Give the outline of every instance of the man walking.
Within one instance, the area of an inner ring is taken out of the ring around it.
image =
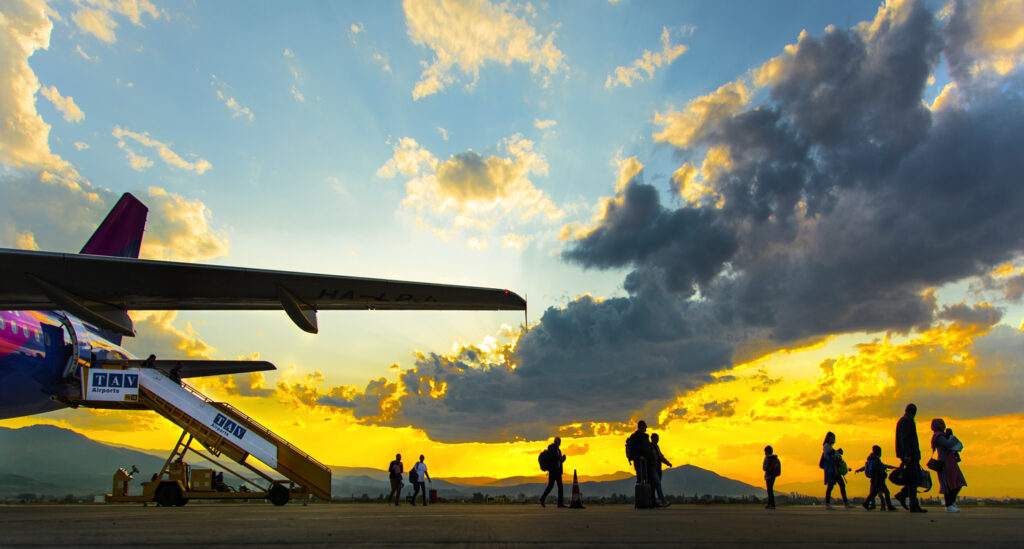
[[[423,505],[427,506],[427,494],[426,481],[431,481],[424,461],[425,459],[424,455],[419,455],[419,461],[413,466],[412,470],[415,474],[414,491],[412,499],[412,505],[415,506],[415,498],[421,489],[423,494],[422,497]]]
[[[399,504],[402,487],[402,481],[404,469],[401,460],[401,454],[396,454],[396,458],[390,463],[388,467],[391,490],[388,497],[388,503],[391,502],[392,497],[394,497],[395,505],[398,506]]]
[[[563,464],[567,457],[560,453],[560,437],[555,437],[553,443],[549,445],[547,451],[548,483],[540,499],[541,506],[545,508],[545,499],[557,482],[558,489],[558,508],[565,508],[563,496],[563,484],[562,480],[563,472]]]
[[[904,508],[908,508],[907,500],[909,499],[909,510],[913,513],[923,513],[928,511],[920,507],[917,495],[917,487],[919,483],[921,454],[915,420],[917,409],[916,404],[910,403],[905,410],[905,415],[898,420],[895,439],[897,456],[901,461],[901,466],[903,474],[904,487],[894,496]]]

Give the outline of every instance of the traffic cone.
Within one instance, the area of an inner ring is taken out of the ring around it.
[[[584,507],[582,503],[582,497],[579,485],[578,478],[576,470],[574,470],[574,477],[571,500],[570,508],[577,509],[583,509]]]

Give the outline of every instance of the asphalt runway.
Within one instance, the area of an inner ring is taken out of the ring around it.
[[[364,547],[425,546],[465,547],[486,546],[513,547],[613,547],[640,546],[747,547],[754,545],[831,547],[842,546],[1021,547],[1024,543],[1024,509],[971,506],[955,516],[933,507],[928,514],[890,513],[852,509],[826,511],[821,507],[793,506],[771,511],[748,505],[675,505],[667,509],[635,510],[629,505],[592,505],[582,511],[530,505],[439,504],[430,507],[375,504],[289,504],[281,508],[266,504],[192,504],[179,508],[132,505],[0,505],[0,546],[6,547],[248,547]]]

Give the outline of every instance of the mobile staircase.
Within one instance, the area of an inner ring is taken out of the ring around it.
[[[161,470],[151,480],[142,482],[142,495],[128,495],[129,483],[135,471],[118,470],[114,475],[113,493],[106,496],[107,502],[154,502],[162,506],[183,506],[191,499],[267,499],[276,505],[283,505],[292,499],[308,499],[312,495],[329,502],[331,496],[331,474],[330,469],[229,404],[214,401],[188,385],[174,381],[157,369],[128,367],[118,370],[122,376],[120,385],[128,389],[120,402],[101,401],[91,402],[85,380],[91,373],[89,368],[83,368],[83,399],[77,404],[88,407],[151,409],[182,428],[182,434]],[[242,480],[244,484],[237,491],[223,483],[223,473],[217,474],[214,470],[194,468],[185,463],[185,457],[190,451]],[[246,468],[267,483],[264,487],[216,461],[218,457],[225,457]],[[253,464],[251,457],[284,476],[285,480],[275,478]],[[192,447],[194,441],[207,451],[201,452]],[[111,365],[103,365],[109,377]]]

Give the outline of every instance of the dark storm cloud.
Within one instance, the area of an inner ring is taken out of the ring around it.
[[[697,328],[681,321],[680,302],[664,294],[640,298],[597,301],[585,296],[562,309],[548,308],[540,324],[522,335],[511,357],[511,364],[487,364],[478,350],[468,348],[452,357],[433,353],[419,356],[414,367],[402,373],[399,383],[405,392],[395,414],[385,417],[377,381],[371,384],[364,393],[348,398],[320,399],[319,403],[354,410],[358,416],[373,417],[373,423],[397,426],[411,425],[425,429],[432,439],[445,442],[500,441],[518,438],[537,440],[547,438],[562,425],[578,422],[621,422],[638,410],[645,410],[652,426],[658,410],[673,400],[679,391],[701,386],[713,380],[708,373],[724,368],[731,362],[731,348],[727,343],[702,335],[696,338]],[[648,330],[651,317],[673,318],[676,322],[657,330]],[[443,387],[443,398],[431,395]]]
[[[998,323],[1002,317],[1002,311],[989,305],[975,305],[970,307],[965,304],[957,304],[952,306],[944,307],[942,311],[937,315],[939,319],[952,321],[959,324],[976,326],[987,329]]]
[[[677,150],[680,159],[697,162],[709,147],[728,148],[730,160],[703,181],[723,198],[721,205],[663,205],[658,188],[637,176],[608,201],[600,224],[565,250],[563,258],[587,268],[632,268],[623,285],[628,297],[598,301],[586,297],[546,312],[539,324],[522,335],[510,359],[517,367],[478,365],[471,356],[424,355],[400,381],[405,391],[395,412],[380,424],[421,426],[436,441],[544,439],[559,426],[582,424],[581,432],[597,432],[602,422],[623,422],[643,416],[650,421],[677,396],[712,381],[711,373],[731,365],[734,349],[775,348],[839,333],[925,328],[937,318],[989,324],[998,320],[997,310],[953,306],[940,309],[930,288],[984,273],[1024,253],[1024,154],[1024,102],[1018,73],[987,89],[960,87],[965,100],[933,112],[923,102],[929,77],[938,67],[950,31],[919,2],[899,16],[880,15],[874,25],[850,30],[830,28],[819,38],[804,35],[795,49],[781,58],[764,102],[704,128],[691,148]],[[833,395],[826,391],[806,397],[805,406],[832,403]],[[447,387],[443,397],[425,390],[428,378]],[[699,413],[732,413],[725,401]]]
[[[1017,184],[1024,167],[1019,151],[1024,144],[1024,106],[1019,93],[980,93],[967,108],[930,112],[922,101],[927,80],[939,61],[944,39],[933,15],[918,3],[905,18],[885,19],[868,39],[858,32],[831,28],[820,38],[803,36],[793,57],[783,62],[766,103],[728,119],[702,137],[700,146],[728,146],[733,164],[711,182],[725,199],[721,210],[686,206],[672,210],[661,205],[653,188],[636,182],[626,185],[619,202],[593,232],[564,253],[565,259],[597,268],[633,266],[635,275],[663,277],[665,287],[685,296],[697,289],[723,325],[766,328],[778,342],[851,331],[904,330],[930,323],[934,315],[934,302],[921,296],[925,288],[975,275],[1024,251],[1024,188]]]

